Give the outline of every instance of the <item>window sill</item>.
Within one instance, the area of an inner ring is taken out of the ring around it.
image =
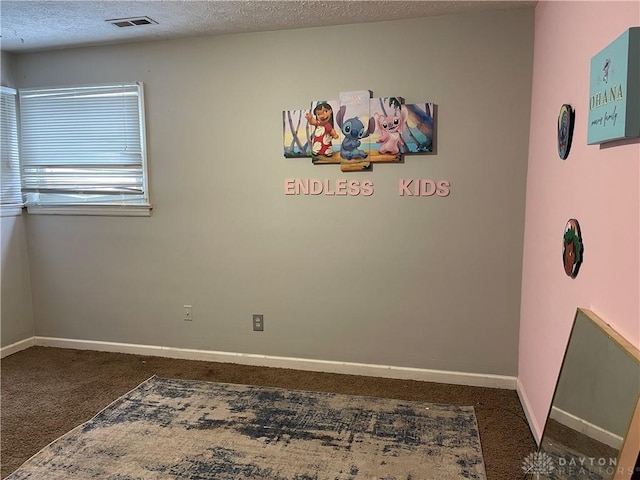
[[[18,216],[22,215],[23,210],[23,206],[2,206],[4,207],[0,207],[0,217]]]
[[[152,205],[57,205],[30,205],[26,207],[29,214],[62,215],[76,215],[99,216],[124,216],[147,217],[151,215]]]

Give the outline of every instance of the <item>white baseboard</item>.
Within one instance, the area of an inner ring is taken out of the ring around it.
[[[52,347],[124,353],[182,359],[208,361],[311,371],[411,380],[515,390],[517,377],[488,374],[482,374],[380,365],[310,359],[253,354],[190,349],[99,341],[68,339],[35,336],[35,345]]]
[[[4,358],[12,354],[26,349],[35,345],[35,337],[32,337],[16,342],[5,347],[0,348],[0,358]]]
[[[624,441],[623,437],[617,435],[570,413],[556,407],[552,407],[550,417],[559,423],[568,427],[600,442],[610,446],[616,449],[621,449]]]
[[[543,432],[543,427],[540,427],[533,414],[531,406],[525,391],[519,379],[517,379],[516,389],[519,399],[527,420],[529,426],[533,436],[538,446],[540,445]]]

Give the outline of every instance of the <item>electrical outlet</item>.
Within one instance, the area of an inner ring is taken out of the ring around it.
[[[263,331],[264,329],[264,315],[262,314],[253,314],[253,331]]]
[[[184,305],[184,321],[191,321],[193,320],[192,311],[192,305]]]

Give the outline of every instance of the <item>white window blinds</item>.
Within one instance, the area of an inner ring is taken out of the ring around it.
[[[113,205],[117,206],[148,205],[143,94],[141,83],[127,84],[54,88],[20,89],[22,188],[27,206],[36,205]]]
[[[16,90],[5,87],[0,87],[0,135],[1,167],[0,171],[1,179],[1,206],[3,213],[8,212],[19,213],[23,204],[21,192],[18,137],[16,110]]]

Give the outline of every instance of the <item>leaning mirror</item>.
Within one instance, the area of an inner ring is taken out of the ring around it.
[[[546,467],[541,469],[539,477],[552,480],[598,480],[631,479],[632,468],[626,473],[619,461],[621,453],[632,424],[632,419],[640,400],[640,354],[637,349],[618,334],[592,312],[578,308],[575,318],[542,438],[538,456]]]

